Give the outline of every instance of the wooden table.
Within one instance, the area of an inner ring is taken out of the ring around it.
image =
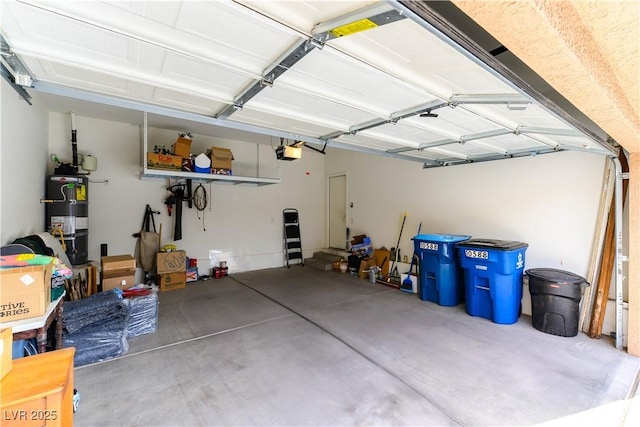
[[[5,328],[11,327],[13,331],[13,341],[33,338],[37,338],[38,348],[38,353],[43,353],[46,351],[47,337],[47,332],[54,319],[56,320],[56,326],[55,337],[56,335],[55,349],[62,349],[63,308],[64,292],[59,298],[49,304],[45,313],[41,316],[1,323],[0,327]]]
[[[33,426],[52,426],[69,427],[73,425],[73,409],[74,377],[73,364],[75,348],[72,347],[13,360],[13,368],[2,380],[0,386],[0,423],[3,427],[16,426],[24,427]]]

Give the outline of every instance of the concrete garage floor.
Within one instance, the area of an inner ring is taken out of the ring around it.
[[[637,398],[631,399],[640,366],[640,360],[614,348],[610,339],[592,340],[582,333],[572,338],[552,336],[533,329],[530,318],[523,315],[515,325],[500,325],[465,313],[464,306],[442,307],[384,285],[374,285],[350,275],[298,267],[240,273],[231,277],[190,284],[186,289],[160,293],[158,333],[130,339],[127,356],[75,369],[75,385],[82,395],[75,421],[77,426],[143,426],[276,425],[280,426],[417,425],[528,425],[539,424],[622,425],[638,419]]]

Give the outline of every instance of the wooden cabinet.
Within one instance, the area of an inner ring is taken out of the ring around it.
[[[0,423],[3,427],[16,426],[55,426],[68,427],[73,425],[73,359],[76,348],[67,348],[14,360],[12,370],[2,379],[0,389],[1,414]]]

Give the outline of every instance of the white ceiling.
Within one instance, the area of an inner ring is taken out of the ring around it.
[[[428,167],[577,149],[610,154],[612,148],[554,112],[460,48],[400,4],[364,1],[155,1],[58,2],[4,1],[2,5],[2,32],[11,49],[33,78],[32,90],[41,91],[43,100],[79,114],[141,123],[143,110],[152,113],[149,124],[185,130],[188,123],[192,132],[211,135],[248,132],[371,152],[423,162]],[[420,117],[430,106],[437,117]]]

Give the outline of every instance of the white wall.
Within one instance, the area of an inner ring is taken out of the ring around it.
[[[44,205],[39,202],[45,195],[44,171],[48,156],[47,112],[39,101],[37,94],[33,94],[33,105],[26,104],[4,79],[2,79],[0,90],[1,108],[0,181],[0,244],[6,244],[20,237],[41,232],[44,226]]]
[[[277,161],[269,144],[260,147],[261,177],[281,177],[282,183],[257,187],[203,183],[212,205],[204,211],[204,226],[195,209],[189,209],[183,204],[182,240],[175,242],[178,248],[186,250],[189,257],[197,258],[201,275],[209,273],[209,250],[219,251],[219,260],[226,260],[232,272],[283,266],[282,221],[282,209],[292,207],[300,210],[302,239],[305,256],[309,256],[324,245],[323,225],[326,218],[322,203],[324,192],[324,157],[307,150],[300,161],[289,162]],[[94,155],[98,160],[98,170],[90,175],[89,196],[89,259],[100,260],[100,243],[107,243],[109,255],[134,253],[136,239],[131,236],[141,228],[146,203],[162,214],[155,216],[156,227],[162,226],[162,244],[172,243],[175,215],[169,218],[165,204],[168,184],[166,179],[140,179],[140,127],[84,117],[76,112],[76,126],[78,130],[78,153]],[[195,135],[191,150],[196,153],[214,145],[231,148],[234,153],[234,175],[254,173],[257,158],[256,145]],[[49,118],[49,150],[57,154],[62,161],[71,161],[70,118],[68,114],[50,113]],[[177,132],[158,129],[149,129],[149,145],[171,145],[177,138]],[[108,180],[107,184],[98,182]]]
[[[364,234],[371,236],[375,248],[383,245],[389,248],[396,245],[402,212],[407,210],[408,216],[400,245],[401,253],[409,255],[413,252],[412,239],[422,221],[421,233],[446,233],[468,235],[472,237],[522,241],[529,244],[525,257],[525,269],[543,267],[567,270],[586,277],[596,221],[605,157],[586,153],[563,152],[534,157],[422,170],[421,163],[403,161],[348,151],[330,150],[327,156],[326,174],[347,172],[347,199],[355,205],[348,209],[348,222],[353,235]],[[530,302],[527,288],[522,308],[525,313],[530,313]]]

